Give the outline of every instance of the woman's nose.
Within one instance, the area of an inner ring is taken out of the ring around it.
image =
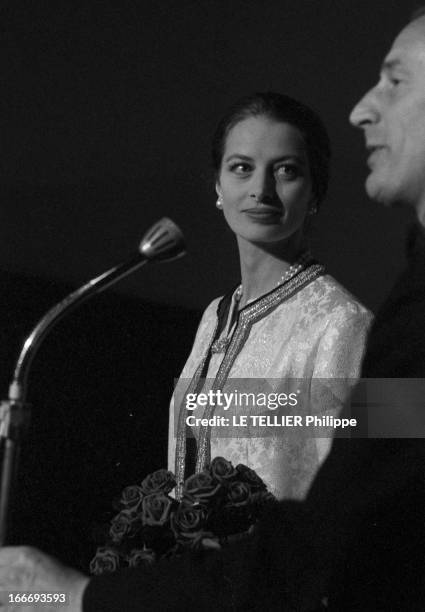
[[[257,203],[261,203],[270,201],[274,199],[276,191],[275,179],[273,173],[269,171],[263,171],[258,173],[255,177],[251,185],[250,193],[250,197],[256,200]]]

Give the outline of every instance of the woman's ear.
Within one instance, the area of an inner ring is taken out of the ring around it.
[[[220,188],[220,183],[216,182],[215,187],[216,193],[217,191],[218,198],[217,202],[215,204],[219,210],[223,210],[223,195]]]
[[[216,182],[215,187],[218,198],[216,202],[216,207],[221,210],[222,210],[223,206],[223,202],[222,193],[220,186],[218,182]]]

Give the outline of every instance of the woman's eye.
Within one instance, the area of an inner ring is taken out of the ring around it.
[[[294,164],[286,164],[279,167],[275,170],[275,174],[277,178],[288,179],[293,179],[299,176],[299,171],[298,167]]]
[[[249,165],[250,164],[238,162],[240,163],[235,163],[230,166],[230,171],[237,174],[245,174],[251,170],[251,166]]]

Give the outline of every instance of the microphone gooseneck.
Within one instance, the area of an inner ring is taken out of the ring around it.
[[[9,387],[9,395],[8,400],[0,402],[0,441],[4,443],[1,467],[0,492],[0,546],[3,546],[6,540],[10,498],[14,475],[16,471],[21,439],[30,419],[30,407],[25,400],[28,375],[32,361],[44,338],[57,322],[77,306],[131,273],[149,261],[164,261],[173,259],[184,254],[184,240],[180,229],[167,217],[153,225],[143,238],[136,253],[127,261],[111,269],[90,281],[75,291],[48,311],[35,327],[25,341],[15,367],[13,379]]]
[[[163,218],[153,225],[144,236],[139,246],[138,252],[127,261],[114,267],[90,281],[69,295],[49,310],[33,329],[25,341],[16,364],[12,381],[9,388],[9,400],[25,402],[26,386],[29,369],[35,354],[44,338],[57,322],[79,305],[94,295],[99,293],[138,269],[146,263],[153,261],[168,261],[184,255],[185,249],[183,234],[176,224],[168,218]]]

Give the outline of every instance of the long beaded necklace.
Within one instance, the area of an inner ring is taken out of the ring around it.
[[[277,282],[275,287],[278,287],[288,281],[305,268],[307,263],[311,260],[311,255],[310,251],[304,251],[295,263],[290,266]],[[234,296],[236,301],[239,302],[243,294],[243,286],[241,283],[236,290]]]
[[[310,251],[304,251],[294,264],[292,264],[280,278],[276,284],[276,288],[287,282],[295,276],[302,270],[306,268],[307,264],[311,261],[311,255]],[[211,353],[220,353],[225,352],[230,342],[231,336],[230,329],[226,335],[216,340],[211,346]],[[241,283],[234,293],[234,298],[237,303],[241,300],[243,293],[243,286]]]

